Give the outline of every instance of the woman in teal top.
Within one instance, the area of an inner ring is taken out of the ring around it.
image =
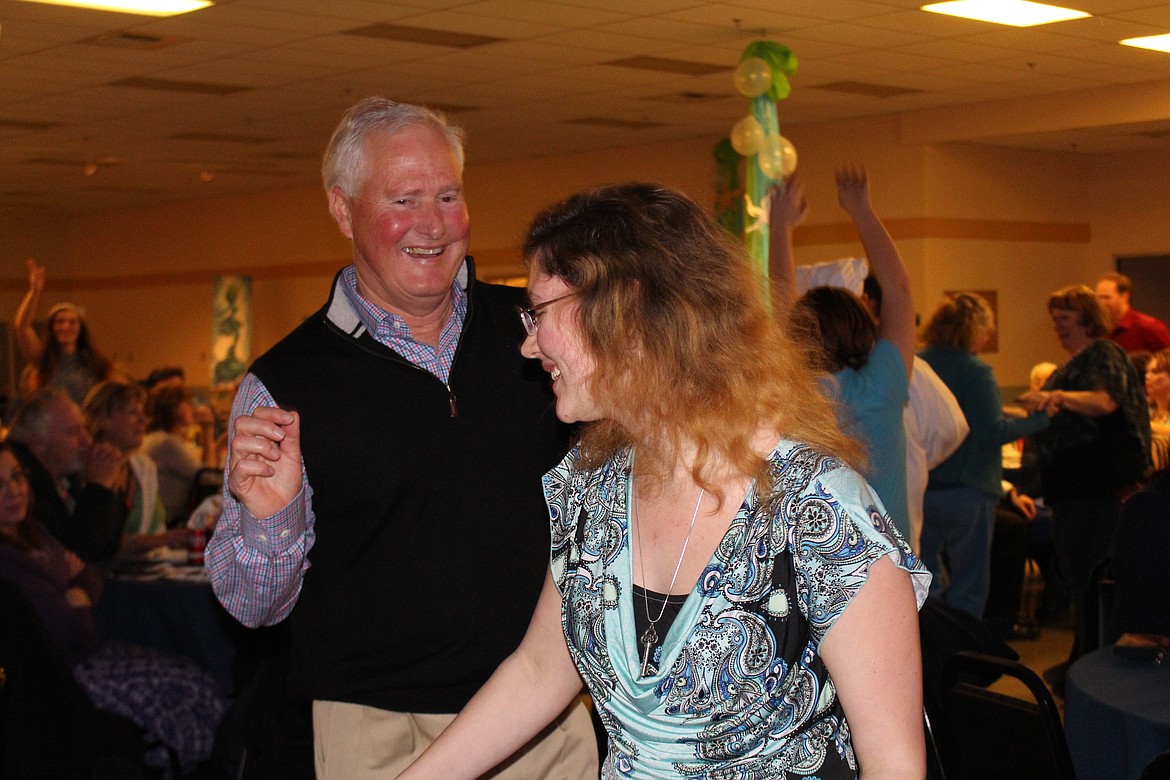
[[[986,346],[994,330],[993,311],[984,299],[972,293],[960,293],[941,302],[922,333],[927,347],[919,353],[954,394],[971,430],[957,451],[931,471],[924,503],[924,522],[921,540],[922,559],[934,576],[931,593],[981,619],[990,586],[990,552],[996,505],[1002,494],[1002,445],[1048,427],[1050,417],[1041,411],[1016,420],[1004,417],[999,389],[990,366],[975,356]]]
[[[652,184],[600,187],[557,204],[536,218],[525,243],[532,307],[519,312],[529,335],[520,349],[550,373],[560,420],[583,423],[577,447],[543,480],[553,528],[550,575],[525,639],[447,730],[401,778],[476,778],[509,756],[587,687],[609,739],[602,778],[858,778],[923,778],[925,767],[916,607],[925,596],[930,577],[893,529],[880,501],[854,468],[857,445],[838,430],[831,402],[821,395],[806,356],[773,317],[743,250],[699,206],[682,194]]]
[[[908,275],[893,241],[871,206],[867,175],[862,168],[842,168],[836,177],[839,204],[849,215],[860,236],[872,274],[883,291],[881,318],[876,322],[859,296],[846,289],[826,286],[809,289],[794,305],[794,315],[820,349],[816,367],[833,376],[825,385],[825,393],[840,403],[841,427],[868,448],[868,461],[862,472],[878,494],[903,539],[911,539],[910,516],[907,503],[906,438],[903,419],[914,352],[914,313]],[[770,206],[770,271],[783,300],[791,300],[797,287],[791,233],[807,214],[803,187],[795,180],[774,191]]]

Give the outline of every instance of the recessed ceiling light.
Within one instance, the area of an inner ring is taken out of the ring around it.
[[[1019,27],[1026,27],[1088,17],[1090,14],[1072,9],[1022,0],[953,0],[922,6],[920,10],[965,18]]]
[[[1170,34],[1157,35],[1140,37],[1121,40],[1120,44],[1134,47],[1141,48],[1170,53]]]
[[[214,5],[210,0],[20,0],[20,1],[98,10],[164,17],[186,13]]]

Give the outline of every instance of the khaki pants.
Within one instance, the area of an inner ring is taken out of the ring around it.
[[[318,780],[360,780],[366,778],[393,779],[427,748],[453,719],[455,715],[398,713],[355,704],[326,701],[313,701],[313,724],[316,773]],[[588,710],[581,701],[575,701],[557,720],[534,738],[526,747],[485,777],[494,780],[596,780],[599,774],[597,744]]]

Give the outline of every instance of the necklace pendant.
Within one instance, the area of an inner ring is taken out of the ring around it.
[[[652,623],[643,634],[641,638],[641,642],[643,650],[643,654],[641,670],[641,676],[646,677],[650,675],[650,666],[651,656],[654,646],[658,642],[658,638],[654,624]]]

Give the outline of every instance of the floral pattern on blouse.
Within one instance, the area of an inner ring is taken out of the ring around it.
[[[626,451],[593,472],[575,471],[576,449],[543,478],[552,526],[552,574],[562,597],[562,623],[571,654],[590,691],[610,740],[602,772],[603,780],[671,777],[748,780],[780,778],[856,778],[857,768],[848,725],[819,652],[820,642],[865,582],[870,564],[887,555],[911,574],[919,606],[925,598],[930,576],[894,528],[878,497],[859,475],[840,461],[797,443],[781,440],[771,455],[767,490],[754,484],[663,641],[660,672],[642,678],[632,599],[632,568],[628,513],[633,450]]]

